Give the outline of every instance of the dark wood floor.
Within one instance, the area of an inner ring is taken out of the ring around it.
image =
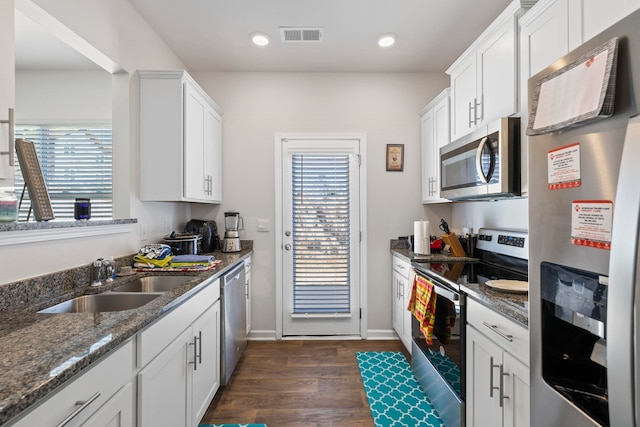
[[[357,351],[402,351],[408,356],[400,341],[322,340],[250,341],[228,385],[220,389],[201,423],[264,423],[271,427],[320,427],[374,427],[373,422],[362,383],[355,355]]]

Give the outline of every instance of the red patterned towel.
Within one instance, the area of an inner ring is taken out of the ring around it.
[[[432,345],[432,336],[434,328],[436,304],[436,295],[433,289],[433,284],[429,282],[426,278],[416,275],[413,283],[411,295],[407,309],[413,313],[413,315],[418,321],[420,325],[420,329],[429,345]]]

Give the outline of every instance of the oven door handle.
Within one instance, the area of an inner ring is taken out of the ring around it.
[[[445,298],[455,302],[459,301],[460,297],[457,293],[448,290],[442,287],[435,283],[433,283],[433,287],[436,293],[437,294]]]

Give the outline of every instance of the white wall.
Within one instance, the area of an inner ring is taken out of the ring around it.
[[[254,240],[253,281],[253,333],[273,336],[275,329],[275,198],[274,135],[279,132],[338,133],[365,133],[367,138],[367,221],[368,257],[367,262],[368,328],[372,335],[391,331],[391,307],[392,297],[389,240],[410,232],[414,219],[424,218],[426,214],[421,202],[420,110],[449,83],[445,75],[411,74],[254,73],[191,73],[198,82],[223,109],[223,203],[219,208],[193,207],[194,216],[217,220],[219,228],[223,230],[223,211],[238,210],[244,218],[245,230],[240,237]],[[388,143],[405,144],[405,172],[385,172],[385,150]],[[257,218],[270,219],[271,232],[256,232]]]
[[[32,124],[63,121],[76,121],[76,123],[111,123],[112,101],[111,75],[103,70],[92,71],[54,70],[17,70],[16,75],[16,122]]]

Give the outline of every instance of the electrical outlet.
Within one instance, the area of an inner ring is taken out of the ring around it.
[[[262,232],[268,232],[270,229],[270,220],[268,219],[257,219],[257,231]]]

